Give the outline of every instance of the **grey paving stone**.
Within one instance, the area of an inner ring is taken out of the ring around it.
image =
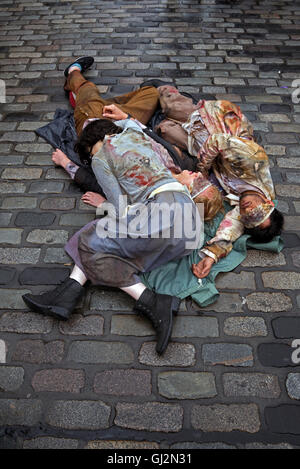
[[[224,373],[223,378],[224,394],[227,396],[248,396],[264,398],[278,398],[281,392],[277,376],[260,373],[245,373],[241,374],[237,373]]]
[[[27,235],[26,241],[30,243],[41,244],[65,244],[68,240],[68,232],[63,230],[41,230],[37,229],[32,231]]]
[[[199,399],[217,396],[214,373],[202,372],[188,372],[168,371],[159,373],[158,378],[158,390],[161,395],[170,399]]]
[[[263,282],[265,287],[286,290],[286,289],[291,290],[298,290],[300,282],[300,273],[296,272],[281,272],[275,271],[273,272],[263,272],[262,275]]]
[[[53,197],[49,198],[43,199],[40,205],[40,208],[46,210],[70,210],[74,209],[75,205],[75,199],[70,197]]]
[[[18,213],[16,218],[14,222],[15,226],[22,227],[29,226],[34,227],[38,226],[39,227],[52,225],[55,219],[55,214],[53,213],[46,213],[26,212],[22,212]]]
[[[64,184],[63,182],[49,181],[36,181],[38,182],[33,182],[30,186],[29,192],[32,193],[62,193],[63,191]]]
[[[25,196],[27,197],[8,197],[3,200],[2,204],[2,208],[5,209],[32,209],[36,208],[37,204],[37,200],[35,197],[31,197]]]
[[[260,421],[259,410],[256,404],[232,404],[228,405],[222,404],[214,404],[209,406],[199,405],[194,406],[191,411],[191,421],[193,429],[209,432],[217,431],[222,432],[230,432],[234,430],[239,430],[244,432],[255,433],[259,431],[260,427]]]
[[[134,358],[132,349],[128,344],[120,342],[79,341],[78,341],[73,341],[70,346],[67,361],[83,363],[108,363],[131,364]]]
[[[13,280],[16,274],[16,272],[14,268],[0,267],[0,285],[9,285]]]
[[[168,404],[157,402],[145,402],[142,404],[121,402],[116,405],[116,416],[113,422],[118,426],[132,429],[141,430],[163,432],[177,432],[181,430],[183,422],[183,410],[181,406],[172,404]]]
[[[268,407],[265,408],[265,417],[268,429],[275,433],[286,434],[291,434],[298,435],[300,432],[299,419],[299,415],[300,407],[296,405],[283,404],[278,406]]]
[[[23,183],[4,182],[0,182],[0,193],[5,194],[7,194],[24,193],[26,189],[26,185]]]
[[[11,244],[16,245],[21,243],[21,239],[23,230],[22,229],[8,228],[0,228],[0,243],[3,244]]]
[[[37,392],[61,392],[76,393],[80,393],[85,383],[85,374],[83,370],[65,369],[45,369],[36,372],[32,379],[32,385],[33,389]]]
[[[133,314],[129,315],[125,314],[120,315],[114,314],[111,320],[111,332],[112,334],[128,336],[151,336],[155,334],[155,332],[150,322],[143,318]]]
[[[38,179],[41,177],[42,173],[42,169],[36,168],[6,168],[2,173],[1,178],[4,179],[22,180],[27,179],[31,180],[34,179]]]
[[[135,450],[146,449],[159,449],[159,444],[155,442],[147,441],[120,440],[95,440],[89,441],[85,448],[88,449],[97,449],[95,450],[103,449],[110,450],[108,449],[120,450],[137,449]]]
[[[250,310],[263,312],[267,312],[288,311],[292,308],[292,302],[289,296],[284,293],[276,293],[260,292],[252,293],[246,296],[247,305]]]
[[[288,394],[291,399],[294,399],[299,400],[300,398],[300,373],[289,373],[287,376],[286,383],[286,387]]]
[[[179,316],[174,319],[174,324],[172,333],[172,337],[218,337],[219,333],[218,320],[214,317],[203,317],[183,316]]]
[[[0,216],[0,226],[8,226],[10,222],[12,215],[12,213],[1,213]]]
[[[257,351],[257,355],[260,362],[263,366],[274,367],[280,368],[281,367],[287,367],[296,366],[297,364],[292,362],[293,354],[293,349],[290,345],[283,343],[269,342],[258,344]]]
[[[59,329],[62,334],[71,335],[97,336],[103,335],[104,323],[104,319],[99,315],[94,315],[82,316],[78,314],[73,313],[68,321],[63,323],[59,323]]]
[[[68,438],[63,438],[59,437],[59,438],[43,436],[29,439],[25,439],[23,443],[23,449],[77,449],[79,444],[79,440]]]
[[[251,289],[255,290],[256,288],[255,282],[254,273],[250,272],[241,272],[240,274],[230,273],[222,274],[218,275],[216,281],[216,285],[217,289],[231,289],[235,288],[244,289]]]
[[[224,324],[224,334],[232,336],[248,337],[263,336],[267,336],[268,332],[267,329],[266,324],[263,318],[259,317],[247,317],[230,317],[225,319]]]
[[[48,363],[52,364],[59,363],[63,360],[65,351],[64,342],[60,340],[45,341],[38,339],[29,339],[27,340],[22,340],[18,341],[12,352],[12,360],[18,362],[42,364],[44,363]]]
[[[202,308],[204,311],[225,312],[234,313],[243,311],[242,304],[242,300],[239,294],[237,293],[230,293],[222,292],[222,295],[212,304]]]
[[[286,263],[285,258],[283,253],[275,253],[264,251],[260,251],[255,249],[248,249],[247,252],[247,258],[243,261],[241,265],[245,267],[256,267],[260,266],[263,267],[281,265],[285,265]]]
[[[38,424],[38,423],[42,417],[42,401],[38,399],[0,399],[0,425],[10,426],[15,425],[26,425],[30,426]]]
[[[24,378],[24,370],[22,367],[18,367],[6,366],[0,365],[0,387],[1,391],[16,391],[22,386]]]
[[[175,449],[182,449],[186,450],[191,449],[223,449],[236,449],[236,446],[220,442],[205,443],[189,442],[181,442],[179,443],[171,444],[170,449],[174,450]]]
[[[148,342],[143,344],[140,350],[139,355],[139,360],[141,364],[151,366],[171,366],[182,367],[193,366],[196,362],[196,351],[194,345],[190,344],[178,343],[170,342],[166,350],[163,355],[158,355],[155,350],[156,342]]]
[[[38,248],[0,248],[0,252],[1,260],[2,264],[36,264],[39,259],[41,250]]]
[[[64,226],[75,226],[80,228],[85,225],[94,220],[96,216],[92,213],[93,214],[77,214],[67,213],[69,214],[64,214],[60,216],[59,223],[59,225]]]
[[[109,419],[111,411],[111,408],[102,401],[82,400],[57,400],[52,402],[46,412],[46,422],[51,426],[67,429],[86,430],[104,429],[109,427]]]
[[[128,395],[135,396],[147,396],[151,395],[152,388],[151,383],[151,371],[149,370],[125,369],[127,370],[120,369],[115,370],[109,370],[98,373],[95,375],[94,386],[94,392],[107,395],[124,396]]]
[[[53,320],[33,313],[9,312],[11,313],[3,313],[0,318],[0,330],[3,332],[13,332],[23,334],[45,334],[50,332],[53,324]],[[18,299],[10,298],[10,304],[13,309],[20,309],[20,300],[16,297]],[[0,306],[8,310],[9,306]]]
[[[114,291],[108,290],[99,290],[92,293],[90,305],[90,309],[94,310],[109,311],[132,311],[134,304],[134,300],[125,293],[121,291],[115,290]]]

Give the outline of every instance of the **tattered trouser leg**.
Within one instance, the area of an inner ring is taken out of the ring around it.
[[[76,95],[76,106],[74,111],[74,115],[76,130],[78,135],[81,133],[83,125],[86,119],[91,118],[101,118],[103,113],[103,107],[110,104],[115,104],[124,112],[129,114],[145,125],[150,120],[158,106],[159,101],[157,88],[152,87],[144,87],[132,92],[123,95],[108,99],[103,99],[100,94],[98,87],[93,83],[85,79],[80,72],[75,70],[68,75],[64,88],[67,91],[73,91]]]

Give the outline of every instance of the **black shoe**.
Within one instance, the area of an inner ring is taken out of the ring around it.
[[[163,354],[167,347],[171,335],[173,323],[173,313],[176,314],[179,308],[180,303],[180,299],[176,297],[168,295],[154,293],[148,289],[146,289],[135,303],[134,311],[148,318],[151,322],[157,334],[157,339],[156,352],[159,354]]]
[[[68,278],[60,285],[53,290],[39,295],[26,294],[22,296],[25,303],[29,308],[36,312],[51,316],[57,319],[66,320],[69,318],[82,294],[83,296],[84,288],[78,282],[70,278]]]
[[[73,62],[65,69],[64,74],[67,78],[68,74],[68,72],[71,66],[75,64],[75,63],[79,63],[81,67],[81,73],[83,73],[92,66],[94,62],[94,58],[90,56],[82,56],[84,57],[80,57]]]
[[[151,86],[157,88],[161,86],[169,85],[170,86],[174,86],[174,84],[169,82],[164,82],[163,80],[157,79],[149,79],[140,85],[140,88],[148,86]]]

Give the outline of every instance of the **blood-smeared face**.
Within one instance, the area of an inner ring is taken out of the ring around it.
[[[274,208],[273,202],[268,199],[263,195],[258,193],[252,192],[242,193],[239,204],[240,208],[241,220],[244,225],[248,228],[259,227],[263,229],[268,227],[271,223],[270,216]]]
[[[167,85],[165,85],[158,88],[160,103],[162,110],[167,117],[174,119],[183,123],[187,121],[191,113],[196,109],[196,105],[194,105],[192,99],[186,96],[180,94],[178,90],[174,87]]]

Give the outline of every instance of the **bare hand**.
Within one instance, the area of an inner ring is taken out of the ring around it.
[[[124,112],[115,105],[113,104],[102,107],[104,108],[103,109],[103,117],[106,118],[114,120],[122,120],[127,118],[128,116],[128,114]]]
[[[208,256],[205,257],[205,258],[201,260],[198,264],[192,264],[192,271],[194,275],[198,278],[205,278],[209,273],[214,263],[214,259]]]
[[[67,164],[71,162],[71,161],[61,150],[57,149],[52,153],[52,160],[56,165],[61,166],[64,168],[66,168]]]
[[[92,192],[86,192],[81,198],[81,199],[85,204],[90,205],[94,207],[98,207],[106,200],[103,196],[98,193]]]

